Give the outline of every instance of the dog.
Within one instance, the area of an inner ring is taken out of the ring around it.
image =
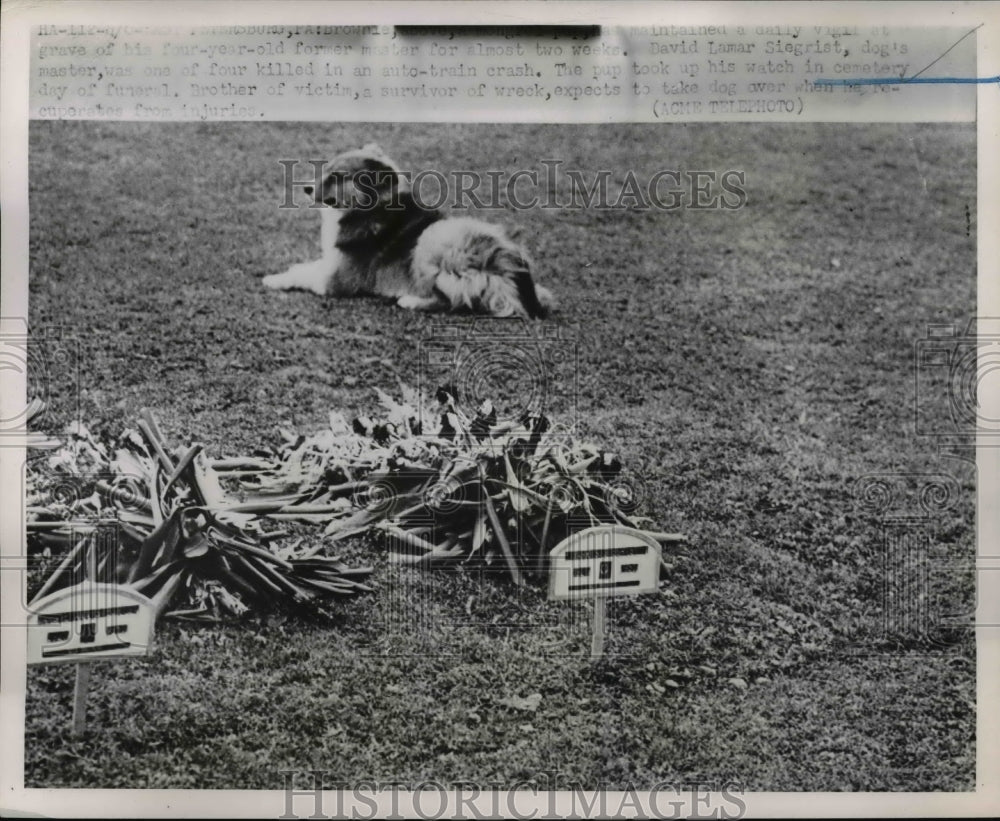
[[[300,289],[338,297],[372,295],[393,299],[403,309],[427,311],[464,311],[504,317],[546,318],[555,305],[551,291],[533,282],[532,264],[524,248],[500,226],[470,217],[449,217],[440,210],[425,207],[415,199],[408,180],[377,144],[342,153],[325,166],[326,174],[319,190],[305,189],[321,206],[321,259],[295,265],[283,273],[263,277],[264,286],[277,290]]]

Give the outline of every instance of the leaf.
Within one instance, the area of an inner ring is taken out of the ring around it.
[[[351,427],[345,416],[341,412],[337,411],[331,410],[329,416],[329,424],[331,432],[336,436],[340,436],[349,435],[352,431]]]
[[[152,473],[152,466],[148,460],[144,460],[132,451],[123,448],[116,451],[114,459],[111,464],[111,470],[116,473],[126,475],[124,476],[147,477]]]
[[[525,586],[524,579],[502,527],[489,495],[487,493],[484,497],[484,505],[495,535],[499,543],[510,574],[516,585],[520,587]]]
[[[471,547],[471,553],[474,553],[480,549],[486,538],[487,533],[486,524],[486,514],[482,513],[476,520],[473,531]]]
[[[218,509],[229,505],[232,501],[222,488],[217,472],[207,464],[203,453],[199,453],[194,459],[191,466],[192,477],[206,506],[212,509]]]
[[[410,420],[416,417],[417,413],[415,407],[397,402],[384,391],[376,387],[375,391],[381,402],[388,412],[388,422],[395,425],[401,430],[408,431]]]
[[[516,511],[520,513],[525,511],[531,507],[531,503],[522,491],[523,487],[512,467],[508,454],[504,453],[504,458],[508,487],[508,495],[512,508]]]

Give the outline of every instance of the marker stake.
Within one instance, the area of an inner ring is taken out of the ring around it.
[[[76,669],[72,722],[72,737],[79,737],[83,735],[86,729],[86,706],[91,669],[90,663],[79,663],[75,665]]]
[[[593,632],[591,650],[591,661],[597,661],[603,656],[604,648],[605,631],[607,598],[603,595],[597,594],[594,599]]]

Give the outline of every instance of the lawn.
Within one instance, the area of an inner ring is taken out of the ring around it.
[[[474,573],[401,571],[361,542],[345,548],[351,562],[375,564],[376,593],[344,602],[333,625],[278,615],[218,627],[161,623],[157,650],[146,660],[94,665],[87,736],[69,737],[72,668],[31,668],[26,686],[25,777],[26,786],[280,789],[283,769],[323,768],[335,779],[544,782],[545,770],[588,786],[649,788],[658,782],[738,783],[747,791],[960,791],[975,787],[975,657],[974,634],[959,624],[927,636],[883,634],[883,520],[856,497],[855,482],[869,475],[947,474],[961,490],[948,509],[929,520],[933,566],[925,594],[934,612],[968,614],[974,603],[975,467],[915,433],[914,345],[933,323],[966,323],[975,312],[975,133],[973,125],[583,126],[32,123],[30,135],[30,319],[33,330],[57,325],[77,349],[78,373],[57,360],[32,378],[52,403],[44,424],[57,428],[76,415],[110,439],[150,407],[173,445],[203,442],[214,456],[239,455],[279,441],[278,427],[319,430],[333,408],[350,414],[377,410],[374,389],[417,383],[419,350],[441,320],[370,299],[336,301],[263,289],[259,279],[317,254],[319,218],[309,210],[282,210],[282,159],[322,158],[375,139],[405,168],[512,172],[557,157],[566,169],[647,179],[661,169],[744,171],[747,202],[740,210],[543,209],[492,211],[485,216],[517,227],[562,306],[549,323],[575,352],[553,375],[556,414],[586,438],[618,451],[643,491],[642,513],[690,540],[665,552],[672,569],[659,594],[614,602],[607,658],[590,665],[588,608],[546,601],[545,591]]]

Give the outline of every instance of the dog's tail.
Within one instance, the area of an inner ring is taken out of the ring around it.
[[[549,316],[558,306],[557,300],[552,292],[547,288],[536,283],[534,286],[537,298],[542,310],[541,319]]]
[[[466,217],[439,220],[425,229],[414,249],[412,265],[416,288],[421,292],[433,292],[453,309],[467,309],[500,317],[521,316],[529,318],[545,318],[555,303],[549,290],[535,286],[531,272],[532,264],[524,249],[497,226]]]
[[[554,307],[555,300],[549,290],[534,283],[531,272],[531,263],[519,249],[500,246],[493,253],[487,267],[489,279],[483,297],[486,309],[495,315],[523,314],[530,318],[546,318]]]

